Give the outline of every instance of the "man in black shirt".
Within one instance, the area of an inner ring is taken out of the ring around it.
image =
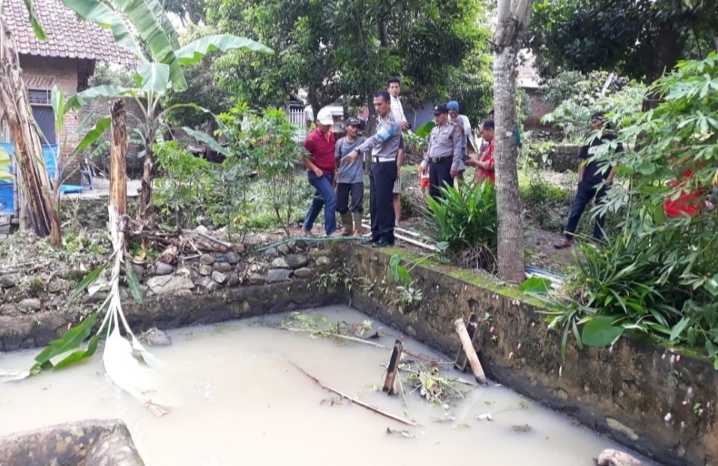
[[[570,247],[580,219],[588,203],[594,199],[597,205],[603,200],[614,179],[616,166],[612,166],[609,170],[601,170],[598,163],[594,157],[599,146],[605,143],[615,140],[616,136],[610,130],[610,125],[602,113],[595,113],[591,118],[592,128],[597,131],[602,130],[601,137],[594,138],[589,144],[582,147],[580,154],[581,162],[579,166],[578,177],[579,183],[575,199],[572,206],[565,232],[565,239],[553,246],[558,249]],[[598,240],[603,239],[604,215],[596,215],[593,237]],[[619,142],[615,152],[623,152],[623,147]]]

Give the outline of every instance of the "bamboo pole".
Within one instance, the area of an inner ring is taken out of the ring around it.
[[[390,360],[383,388],[383,391],[390,395],[396,394],[394,386],[399,364],[403,349],[403,344],[401,340],[397,339],[394,346]]]
[[[306,376],[315,382],[323,388],[351,402],[383,416],[407,425],[415,427],[420,426],[417,423],[382,410],[376,407],[363,402],[357,399],[324,384],[317,378],[310,374],[293,362],[289,362]]]
[[[118,99],[110,104],[111,126],[111,144],[110,157],[111,161],[110,178],[110,205],[115,206],[120,217],[126,215],[127,192],[126,169],[126,157],[128,146],[128,142],[126,126],[126,115],[125,104],[122,99]]]
[[[474,341],[477,333],[479,321],[479,317],[474,313],[471,313],[469,320],[468,329],[468,334],[473,346]],[[463,372],[466,370],[467,360],[466,353],[461,349],[458,350],[455,362],[455,367],[459,370]]]
[[[466,354],[469,363],[473,373],[478,383],[483,384],[487,384],[487,380],[484,372],[473,345],[462,317],[454,321],[455,330],[459,336],[463,349]]]

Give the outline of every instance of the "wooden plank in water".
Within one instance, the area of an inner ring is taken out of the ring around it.
[[[475,337],[478,332],[479,318],[475,313],[471,313],[469,320],[469,323],[467,327],[467,331],[472,345],[474,344]],[[459,348],[455,361],[455,367],[460,371],[465,372],[467,363],[468,362],[466,354],[463,348]]]

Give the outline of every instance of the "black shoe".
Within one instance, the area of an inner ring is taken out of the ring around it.
[[[379,248],[383,248],[394,245],[394,242],[390,242],[382,240],[380,240],[372,243],[372,247]]]
[[[369,237],[371,238],[363,238],[360,240],[361,244],[365,244],[367,245],[372,244],[379,241],[378,239],[373,238]]]

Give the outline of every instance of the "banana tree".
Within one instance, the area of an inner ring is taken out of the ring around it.
[[[152,184],[153,146],[156,141],[161,140],[163,130],[167,128],[164,120],[167,113],[179,107],[193,107],[202,111],[206,111],[196,104],[178,104],[165,108],[161,108],[161,98],[171,89],[176,89],[180,86],[185,86],[183,76],[181,82],[173,81],[172,65],[166,63],[144,62],[137,68],[135,76],[138,88],[124,88],[116,86],[100,86],[86,90],[69,99],[66,105],[67,110],[78,110],[97,97],[112,97],[131,96],[142,110],[141,116],[136,129],[144,146],[143,153],[144,157],[143,174],[140,196],[139,218],[147,220],[150,214]],[[252,40],[230,35],[213,35],[198,39],[174,51],[174,55],[180,65],[189,65],[199,62],[208,52],[216,50],[244,49],[272,54],[272,50]],[[90,135],[96,140],[102,133]]]

